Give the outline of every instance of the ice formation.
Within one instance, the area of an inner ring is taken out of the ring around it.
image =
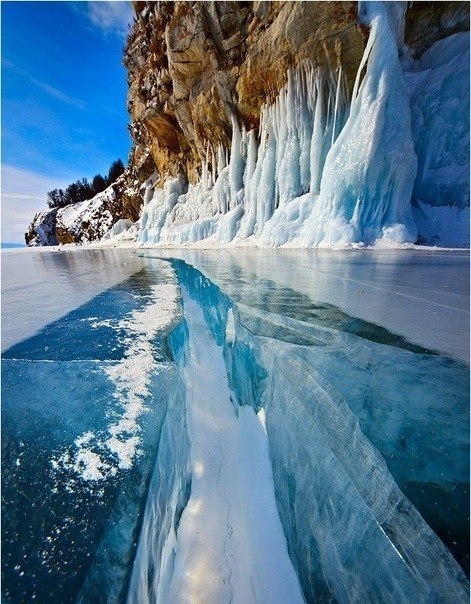
[[[412,132],[418,159],[418,171],[413,190],[413,212],[422,242],[433,244],[443,244],[451,246],[469,246],[469,196],[470,192],[469,153],[469,117],[470,113],[469,96],[469,34],[457,33],[435,43],[405,75],[411,98]]]
[[[435,43],[405,75],[411,95],[412,131],[418,158],[418,172],[413,191],[413,198],[426,204],[438,206],[454,206],[462,210],[469,202],[469,43],[469,35],[465,33],[457,33]]]
[[[390,246],[418,241],[418,224],[427,239],[446,246],[449,231],[435,215],[431,221],[426,211],[420,213],[420,202],[463,207],[469,203],[469,177],[467,173],[467,142],[469,138],[469,117],[467,95],[465,34],[439,42],[407,74],[408,88],[403,68],[411,69],[403,43],[405,2],[365,2],[359,4],[359,19],[371,29],[350,101],[341,69],[334,72],[303,64],[288,74],[288,81],[273,104],[262,108],[259,132],[248,132],[232,118],[232,144],[229,157],[225,149],[208,146],[198,183],[188,185],[183,175],[159,187],[155,186],[157,175],[147,181],[138,239],[143,243],[169,245],[199,244],[203,246],[238,245],[312,247],[336,247],[355,244],[380,244]],[[460,108],[458,125],[450,113],[458,103]],[[415,123],[411,129],[411,105]]]
[[[413,302],[415,317],[447,306],[455,315],[461,312],[455,298],[464,285],[446,295],[436,283],[429,291],[430,276],[422,263],[418,270],[424,281],[410,288],[397,274],[411,272],[422,252],[399,254],[410,258],[403,272],[383,260],[387,253],[376,267],[364,262],[364,253],[257,252],[236,250],[225,254],[188,250],[178,253],[201,267],[204,273],[183,260],[161,261],[153,251],[139,256],[142,270],[5,352],[2,366],[4,387],[6,513],[15,520],[6,526],[6,593],[14,601],[216,602],[411,602],[468,602],[468,582],[453,554],[466,567],[469,488],[469,436],[467,426],[469,367],[399,338],[378,325],[359,320],[330,305],[323,305],[298,290],[301,281],[320,293],[323,284],[307,277],[317,271],[325,282],[337,258],[349,258],[344,280],[335,280],[333,288],[374,307],[368,280],[388,291],[405,296],[403,309]],[[438,255],[450,280],[465,271],[466,253]],[[48,253],[48,268],[58,262],[63,254]],[[76,269],[76,282],[81,287],[85,272]],[[363,278],[355,269],[355,256],[361,261]],[[431,263],[436,278],[437,253]]]
[[[172,335],[173,354],[181,368],[184,400],[170,409],[165,423],[128,592],[128,601],[289,602],[300,601],[370,601],[408,602],[412,593],[417,601],[465,602],[467,579],[450,554],[399,489],[380,454],[366,437],[344,398],[302,357],[303,347],[290,345],[283,338],[255,336],[256,324],[241,317],[238,309],[214,284],[189,265],[179,261],[174,263],[183,293],[185,320]],[[304,594],[300,597],[292,562]],[[280,521],[286,538],[291,563],[287,556]],[[201,375],[206,377],[202,391]]]
[[[194,293],[183,289],[184,310],[188,331],[188,346],[182,371],[186,392],[186,425],[190,442],[191,472],[191,494],[182,513],[176,534],[171,531],[163,548],[161,557],[156,559],[158,572],[149,567],[149,557],[141,554],[156,547],[145,538],[138,553],[128,596],[128,602],[204,602],[216,604],[227,602],[245,604],[265,602],[284,604],[304,601],[296,574],[288,555],[286,542],[276,507],[266,433],[262,422],[250,407],[234,408],[227,382],[226,369],[221,346],[217,345],[208,328],[199,302],[191,299]],[[144,517],[144,532],[152,530],[148,522],[159,525],[159,519],[152,512]],[[201,387],[202,374],[206,375],[204,391]]]

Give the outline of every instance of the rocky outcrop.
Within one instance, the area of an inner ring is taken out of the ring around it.
[[[34,218],[25,235],[27,246],[45,246],[63,244],[80,244],[98,240],[108,233],[117,222],[129,224],[136,222],[139,218],[142,202],[142,198],[139,191],[141,186],[154,172],[155,166],[151,156],[145,149],[136,146],[131,151],[128,166],[123,174],[111,185],[105,190],[89,200],[37,214]]]
[[[130,167],[109,187],[89,200],[67,206],[58,210],[56,220],[56,233],[57,239],[60,244],[74,243],[79,244],[98,240],[103,238],[112,228],[119,221],[135,222],[139,217],[141,199],[139,194],[140,180],[143,174],[147,174],[148,169],[154,169],[152,161],[146,168],[146,156],[135,149],[129,165],[135,168],[133,172]]]
[[[208,145],[215,149],[219,143],[229,149],[232,133],[231,120],[233,116],[248,129],[258,127],[261,105],[272,102],[287,80],[288,70],[305,62],[335,70],[341,65],[348,87],[351,91],[367,38],[367,31],[357,23],[357,2],[224,2],[180,2],[134,2],[135,19],[124,57],[129,83],[128,107],[132,120],[130,128],[136,146],[149,150],[157,169],[161,184],[167,177],[175,177],[183,170],[191,184],[201,177],[201,161],[205,158]],[[469,30],[469,8],[466,2],[410,2],[406,15],[405,40],[414,58],[419,57],[436,41],[452,33]]]
[[[214,149],[219,143],[229,148],[232,134],[231,120],[234,115],[239,123],[251,128],[258,126],[261,106],[274,99],[287,80],[288,70],[304,62],[327,65],[334,70],[341,65],[351,87],[364,49],[365,33],[356,22],[356,2],[134,2],[136,14],[133,31],[128,41],[124,61],[127,68],[129,85],[128,108],[132,118],[131,133],[137,145],[149,149],[162,180],[183,170],[191,183],[197,181],[201,173],[201,159],[205,157],[208,144]]]
[[[470,23],[469,3],[461,1],[443,2],[417,2],[410,2],[405,17],[405,42],[411,50],[414,59],[418,59],[437,41],[456,33],[469,31]]]
[[[53,246],[59,244],[56,235],[56,218],[58,210],[56,209],[41,212],[36,214],[25,235],[26,244],[31,247],[44,246]]]
[[[104,191],[100,193],[90,200],[88,200],[67,206],[58,210],[56,222],[56,232],[58,241],[62,244],[75,243],[86,243],[101,238],[104,234],[110,230],[116,220],[113,214],[116,202],[116,197],[112,185]]]

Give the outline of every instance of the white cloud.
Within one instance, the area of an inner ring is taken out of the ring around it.
[[[72,182],[73,178],[53,178],[27,170],[7,165],[2,165],[1,172],[1,240],[5,242],[24,243],[24,233],[36,213],[47,209],[47,192],[55,188],[63,188],[65,183]]]
[[[31,81],[36,85],[42,89],[48,94],[53,97],[67,104],[83,109],[85,106],[84,102],[79,99],[74,98],[67,95],[61,91],[53,87],[46,83],[31,77]]]
[[[133,12],[130,2],[110,1],[89,1],[87,4],[87,13],[89,18],[93,24],[99,27],[105,32],[111,31],[123,36],[127,35],[128,29],[128,25],[132,20]]]
[[[2,58],[2,66],[14,70],[20,75],[29,80],[35,85],[39,87],[51,96],[65,103],[79,108],[84,109],[85,105],[82,100],[72,97],[52,86],[31,76],[28,72],[20,68],[11,61],[5,58]]]

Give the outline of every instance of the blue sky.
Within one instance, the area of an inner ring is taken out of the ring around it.
[[[2,1],[1,5],[2,61],[2,149],[2,241],[23,242],[23,233],[36,212],[46,208],[46,192],[56,187],[64,187],[73,181],[83,177],[91,178],[98,173],[106,174],[111,162],[120,157],[126,162],[131,143],[127,129],[129,118],[126,109],[126,73],[121,61],[128,24],[132,18],[132,10],[128,2],[17,2]]]

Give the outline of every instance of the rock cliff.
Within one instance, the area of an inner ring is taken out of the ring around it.
[[[334,70],[341,65],[351,92],[367,38],[367,30],[357,23],[357,2],[230,2],[134,2],[135,20],[125,53],[124,62],[128,71],[128,108],[132,121],[130,130],[136,145],[149,151],[162,180],[183,170],[192,184],[198,179],[208,143],[215,147],[219,142],[229,149],[232,134],[231,115],[248,128],[258,127],[261,105],[272,102],[286,82],[288,70],[304,62],[326,66]],[[469,10],[467,2],[410,2],[406,13],[405,42],[416,59],[436,41],[453,33],[469,30]]]
[[[248,130],[259,127],[261,106],[272,103],[287,82],[289,71],[301,65],[320,66],[334,72],[341,68],[347,87],[347,94],[351,93],[368,36],[368,29],[358,23],[357,2],[291,2],[287,1],[215,2],[153,2],[133,1],[135,16],[124,54],[124,61],[128,74],[128,108],[131,119],[129,128],[134,143],[127,170],[102,207],[107,209],[101,217],[97,210],[93,228],[85,219],[69,228],[58,214],[57,238],[60,243],[89,241],[101,237],[108,228],[121,219],[133,221],[138,219],[142,203],[141,186],[155,171],[155,183],[159,188],[169,178],[179,177],[181,181],[193,184],[200,179],[208,148],[230,148],[233,130],[232,119]],[[417,59],[438,40],[457,32],[469,30],[469,5],[465,2],[409,2],[405,17],[405,36],[406,50],[411,59]],[[213,161],[209,155],[208,168]]]
[[[341,64],[351,87],[366,43],[365,33],[357,23],[355,2],[222,2],[134,2],[136,16],[124,57],[129,83],[128,108],[132,119],[131,132],[136,145],[149,149],[162,180],[183,170],[192,184],[201,176],[201,161],[205,156],[208,143],[214,148],[219,143],[229,149],[232,135],[231,116],[250,129],[258,126],[261,106],[272,101],[286,83],[288,70],[304,62],[326,65],[335,70]]]

